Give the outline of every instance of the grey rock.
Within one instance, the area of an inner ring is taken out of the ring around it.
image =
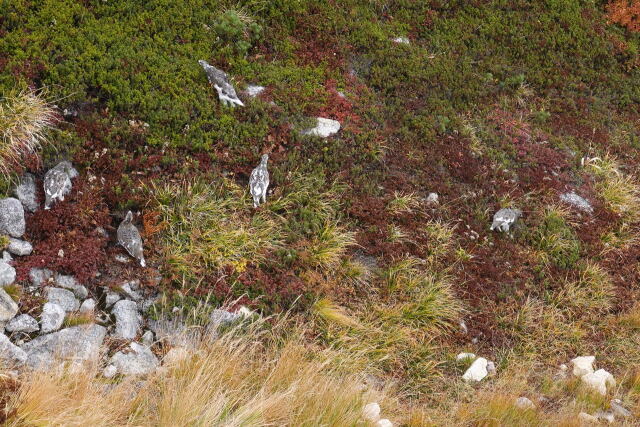
[[[35,212],[39,208],[38,197],[37,199],[36,178],[31,174],[27,173],[21,177],[19,182],[14,191],[15,195],[22,204],[25,209],[30,212]]]
[[[154,341],[154,335],[152,331],[148,330],[142,335],[141,339],[142,343],[148,347],[153,345]]]
[[[20,348],[12,343],[6,335],[0,333],[0,359],[4,364],[11,365],[22,365],[26,363],[27,358],[27,354]]]
[[[54,273],[50,270],[45,268],[32,268],[29,273],[29,277],[31,282],[34,286],[39,287],[43,285],[53,278]]]
[[[0,199],[0,234],[6,234],[12,237],[19,238],[25,233],[26,225],[24,214],[24,208],[18,199],[11,198]]]
[[[108,379],[115,377],[117,374],[117,370],[116,366],[112,365],[108,365],[103,371],[103,376]]]
[[[62,326],[65,316],[65,312],[63,308],[58,305],[53,303],[48,302],[44,304],[41,317],[41,333],[46,334],[58,330]]]
[[[140,282],[137,280],[126,282],[121,285],[121,289],[124,294],[128,298],[137,302],[141,301],[143,297],[138,291],[139,289],[139,283]]]
[[[63,308],[67,312],[73,312],[78,310],[80,305],[78,300],[77,300],[72,292],[66,289],[59,288],[53,287],[48,287],[45,292],[48,302],[56,304]]]
[[[144,375],[153,372],[159,365],[159,361],[149,348],[136,342],[132,342],[126,352],[120,351],[113,355],[109,362],[111,365],[115,366],[117,372],[124,375]]]
[[[84,363],[97,361],[100,352],[100,348],[106,335],[106,329],[100,325],[90,324],[66,328],[60,331],[38,337],[22,345],[22,349],[27,353],[27,363],[30,367],[39,368],[47,368],[51,367],[55,360],[68,361],[75,365]]]
[[[67,275],[55,274],[55,281],[56,285],[62,288],[72,291],[75,296],[80,299],[85,299],[88,295],[88,291],[86,287],[82,285],[72,276]]]
[[[7,249],[11,254],[19,256],[23,256],[30,255],[33,250],[32,244],[26,241],[14,238],[10,238],[10,243]]]
[[[574,192],[565,193],[560,196],[560,198],[562,201],[571,205],[578,209],[583,211],[587,213],[593,213],[593,208],[591,204],[585,199]]]
[[[265,90],[265,87],[257,85],[248,85],[245,91],[248,96],[253,98],[257,96]]]
[[[122,298],[118,293],[108,290],[105,293],[105,306],[108,308],[112,307],[115,303],[121,300]]]
[[[502,232],[508,232],[510,228],[517,220],[522,215],[522,211],[518,209],[504,208],[497,211],[494,215],[493,222],[489,230],[496,230]]]
[[[116,322],[116,326],[114,334],[115,337],[125,339],[134,339],[139,332],[141,327],[141,317],[138,312],[136,302],[129,300],[121,300],[116,303],[111,313],[115,316]]]
[[[619,399],[613,399],[610,403],[611,409],[613,413],[616,416],[622,418],[629,418],[633,416],[632,412],[625,408],[623,405],[622,401]]]
[[[14,268],[6,262],[4,260],[0,260],[0,287],[7,286],[13,284],[16,278],[16,272]]]
[[[393,42],[400,44],[410,44],[410,40],[406,37],[397,37],[393,39]]]
[[[83,314],[93,314],[95,310],[96,306],[96,301],[92,298],[90,298],[83,301],[80,307],[79,312]]]
[[[18,311],[18,305],[4,289],[0,287],[0,323],[4,323],[14,318]]]
[[[8,251],[3,251],[1,260],[5,262],[9,262],[13,261],[13,259],[11,255]]]
[[[304,135],[316,136],[326,138],[337,133],[340,130],[341,126],[340,122],[330,119],[319,117],[317,117],[317,123],[315,127],[305,130],[301,133]]]
[[[9,321],[5,328],[6,331],[12,333],[20,332],[25,333],[30,333],[35,332],[39,330],[39,326],[37,321],[32,317],[26,314],[22,314]]]

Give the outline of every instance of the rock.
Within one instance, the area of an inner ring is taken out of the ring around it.
[[[535,409],[535,405],[531,400],[526,397],[519,397],[515,402],[515,406],[521,409]]]
[[[566,193],[560,195],[561,202],[562,201],[571,205],[578,209],[583,211],[587,213],[593,213],[593,208],[591,204],[585,199],[574,192]]]
[[[605,421],[609,423],[610,424],[614,422],[615,422],[615,416],[612,412],[598,411],[595,415],[595,417],[599,420]]]
[[[138,302],[142,300],[142,295],[138,291],[139,283],[138,279],[133,281],[127,282],[121,285],[121,289],[125,296],[130,299]]]
[[[13,261],[13,259],[11,255],[8,251],[2,251],[2,256],[1,261],[3,261],[6,263]]]
[[[393,425],[390,420],[386,419],[381,419],[376,423],[376,427],[393,427]]]
[[[48,302],[56,304],[63,308],[67,312],[73,312],[78,310],[80,305],[78,301],[72,292],[66,289],[59,288],[53,287],[48,287],[45,292]]]
[[[62,326],[65,316],[65,311],[62,307],[58,305],[53,303],[48,302],[44,304],[41,316],[41,333],[46,334],[58,330]]]
[[[27,173],[21,177],[19,182],[14,191],[14,193],[25,209],[30,212],[35,212],[39,208],[38,197],[37,199],[36,178],[31,174]]]
[[[622,401],[619,399],[613,399],[610,403],[611,409],[614,415],[623,418],[628,418],[633,416],[632,412],[627,409],[622,405]]]
[[[106,308],[110,308],[112,306],[117,302],[121,300],[121,296],[120,295],[116,293],[111,291],[107,291],[105,294],[105,304]]]
[[[16,272],[14,268],[6,262],[4,260],[0,260],[0,287],[8,286],[14,283],[16,278]]]
[[[317,123],[315,127],[304,131],[301,133],[304,135],[318,136],[319,137],[326,138],[332,135],[337,133],[340,129],[341,125],[338,121],[330,119],[325,118],[317,117]]]
[[[238,310],[236,314],[242,317],[243,318],[248,318],[254,316],[256,313],[245,306],[241,306]]]
[[[607,395],[607,387],[615,387],[616,382],[612,374],[603,369],[600,369],[594,372],[586,374],[581,377],[582,382],[595,391],[602,395]]]
[[[192,339],[198,337],[198,331],[194,329],[188,329],[185,324],[183,319],[178,316],[178,317],[171,319],[165,317],[155,320],[149,319],[148,323],[149,327],[155,334],[156,341],[161,341],[174,347],[183,346],[189,346]]]
[[[154,335],[152,331],[148,330],[142,335],[141,339],[142,343],[148,347],[152,346],[154,342]]]
[[[428,196],[427,195],[426,202],[429,204],[437,204],[439,201],[439,195],[436,193],[431,192]]]
[[[595,356],[582,356],[574,358],[570,362],[573,367],[573,375],[580,377],[587,374],[594,372],[593,364],[595,360]]]
[[[472,360],[476,358],[476,355],[473,353],[460,353],[456,356],[456,360],[459,361],[461,361]]]
[[[55,281],[56,285],[60,287],[72,291],[75,296],[80,299],[84,299],[88,297],[88,292],[87,288],[79,283],[73,276],[58,274],[56,273],[55,277]]]
[[[20,332],[25,333],[30,333],[35,332],[39,330],[39,326],[37,321],[32,317],[26,314],[22,314],[9,321],[9,322],[5,327],[5,331],[12,333]]]
[[[265,87],[256,85],[250,85],[246,88],[245,92],[248,96],[253,98],[257,96],[265,90]]]
[[[582,413],[579,413],[578,418],[581,422],[589,424],[595,424],[599,423],[598,418],[584,412],[580,412]]]
[[[51,279],[53,278],[53,272],[48,269],[36,268],[32,268],[29,273],[29,277],[31,282],[34,286],[39,287],[43,285]]]
[[[6,335],[0,333],[0,359],[3,363],[3,365],[22,365],[26,363],[27,358],[27,354],[20,348],[12,343]],[[3,366],[4,369],[7,366]]]
[[[136,302],[129,300],[121,300],[116,303],[111,313],[115,316],[116,322],[116,328],[114,334],[115,337],[125,339],[134,339],[140,330],[142,319],[138,312]]]
[[[174,347],[167,352],[163,358],[163,366],[173,366],[178,364],[183,361],[188,359],[191,354],[186,348],[182,347]]]
[[[96,306],[96,302],[93,298],[89,298],[89,299],[84,300],[80,306],[79,311],[80,313],[85,314],[93,314],[95,310]]]
[[[30,255],[33,250],[32,244],[26,241],[14,238],[10,238],[9,241],[10,241],[9,245],[7,249],[11,254],[19,256],[23,256]]]
[[[410,44],[410,40],[406,37],[397,37],[393,39],[393,42],[400,44]]]
[[[115,377],[116,374],[117,376],[117,368],[113,365],[108,365],[103,371],[103,375],[104,377],[109,379]]]
[[[509,232],[510,228],[518,219],[522,215],[522,211],[518,209],[502,208],[494,214],[493,221],[490,230],[496,230],[500,232]]]
[[[159,361],[149,348],[133,341],[128,347],[126,352],[120,351],[113,355],[109,363],[114,366],[117,372],[124,375],[144,375],[153,372],[159,365]]]
[[[368,421],[372,422],[376,422],[380,419],[380,415],[381,409],[378,403],[374,402],[364,405],[363,412],[363,418]]]
[[[3,288],[0,288],[0,324],[7,322],[14,318],[18,311],[18,306],[16,302],[12,298]]]
[[[106,329],[102,326],[94,324],[66,328],[57,332],[40,336],[22,345],[22,349],[27,353],[27,363],[30,367],[37,368],[47,368],[51,367],[55,360],[69,361],[75,365],[79,365],[85,362],[97,362],[99,355],[101,346],[104,340],[106,333]]]
[[[24,216],[24,208],[18,199],[12,198],[5,198],[0,200],[0,235],[3,234],[18,238],[24,234],[26,228],[26,224]]]
[[[485,378],[488,374],[487,366],[489,362],[484,357],[478,357],[467,370],[462,377],[466,381],[476,381],[478,382]]]

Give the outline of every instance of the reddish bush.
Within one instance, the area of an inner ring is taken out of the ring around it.
[[[607,7],[608,17],[611,22],[618,24],[633,32],[640,32],[640,3],[636,0],[616,0],[609,3]]]

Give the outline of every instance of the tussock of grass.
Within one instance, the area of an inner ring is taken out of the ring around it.
[[[612,281],[607,272],[600,266],[588,260],[582,267],[578,280],[567,282],[558,293],[551,298],[556,307],[571,310],[575,316],[585,312],[594,313],[604,313],[608,311],[612,308],[615,296],[615,289]]]
[[[597,189],[605,202],[610,209],[616,213],[631,221],[637,221],[640,217],[640,186],[633,175],[625,174],[621,172],[620,167],[616,159],[610,156],[606,156],[602,158],[589,159],[585,165],[588,169],[595,173],[599,180],[597,184]]]
[[[391,214],[411,213],[420,206],[420,199],[413,193],[403,194],[396,192],[394,194],[394,198],[387,203],[387,209]]]
[[[543,264],[547,264],[552,263],[557,266],[563,268],[570,268],[578,261],[580,254],[580,243],[575,232],[570,226],[567,220],[568,212],[565,208],[556,206],[546,207],[541,224],[533,233],[533,239],[537,247],[542,251],[541,255]]]
[[[336,268],[343,258],[348,248],[352,246],[356,245],[355,233],[346,231],[345,229],[337,224],[328,224],[321,230],[315,236],[308,246],[307,251],[309,264],[317,268],[327,269],[325,270]]]

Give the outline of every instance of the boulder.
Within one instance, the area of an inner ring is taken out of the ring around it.
[[[39,287],[43,285],[53,278],[54,273],[50,270],[45,268],[32,268],[29,272],[29,277],[31,282],[34,286]]]
[[[55,278],[55,282],[58,287],[66,289],[72,291],[75,296],[80,299],[84,299],[88,297],[88,292],[87,288],[79,283],[73,276],[58,274],[56,272]]]
[[[0,260],[5,262],[6,263],[13,261],[13,257],[11,255],[8,251],[2,251],[2,256],[0,259]]]
[[[80,305],[78,300],[77,300],[72,292],[66,289],[59,288],[53,287],[48,287],[45,292],[48,302],[56,304],[63,308],[67,312],[73,312],[78,310]]]
[[[466,381],[473,381],[478,382],[485,378],[489,373],[487,369],[488,363],[487,359],[479,356],[472,364],[463,375],[462,378]]]
[[[587,374],[594,372],[593,364],[595,361],[595,356],[582,356],[574,358],[570,362],[573,367],[573,375],[580,377]]]
[[[612,374],[603,369],[600,369],[594,372],[586,374],[581,377],[582,382],[590,388],[595,391],[602,395],[607,395],[607,387],[615,387],[616,382]]]
[[[118,338],[127,339],[134,339],[140,331],[142,319],[138,312],[136,302],[129,300],[121,300],[116,303],[111,313],[115,316],[116,322],[116,328],[113,335]]]
[[[591,204],[585,199],[574,192],[566,193],[560,195],[560,200],[584,212],[589,213],[593,213],[593,208]]]
[[[113,355],[108,363],[116,368],[116,372],[125,375],[143,375],[151,373],[159,366],[159,362],[157,358],[148,347],[135,342],[132,342],[126,350],[126,352],[120,351]]]
[[[8,286],[14,283],[16,278],[16,271],[13,267],[3,260],[0,260],[0,287]]]
[[[315,127],[306,130],[301,133],[304,135],[316,136],[326,138],[337,133],[340,130],[341,126],[340,122],[330,119],[325,118],[317,117],[317,123]]]
[[[18,306],[16,302],[12,298],[3,288],[0,288],[0,323],[4,324],[14,318],[18,311]]]
[[[40,336],[22,345],[22,349],[27,353],[27,363],[30,367],[37,368],[50,368],[55,360],[68,361],[75,365],[87,362],[97,362],[99,355],[101,346],[104,340],[106,333],[106,329],[102,326],[93,324],[67,328],[50,334]]]
[[[22,314],[13,318],[5,327],[5,331],[12,333],[30,333],[35,332],[39,330],[39,326],[37,320],[30,316],[26,314]]]
[[[33,248],[29,242],[11,237],[9,240],[9,245],[7,249],[11,254],[19,256],[24,256],[32,254]]]
[[[25,233],[26,225],[24,214],[24,208],[18,199],[11,198],[0,199],[0,234],[5,234],[17,238],[21,237]]]
[[[31,212],[35,212],[39,206],[37,195],[36,178],[31,174],[27,173],[21,177],[19,182],[14,191],[15,195],[21,203],[25,210]]]
[[[83,314],[93,314],[95,310],[96,306],[96,301],[92,298],[90,298],[83,301],[79,309],[79,312]]]
[[[62,307],[58,305],[53,303],[48,302],[44,304],[41,316],[41,333],[46,334],[58,330],[62,326],[65,316],[65,311]]]
[[[27,358],[27,354],[20,348],[12,343],[6,335],[0,333],[0,359],[3,363],[4,367],[7,365],[22,365],[26,362]]]

